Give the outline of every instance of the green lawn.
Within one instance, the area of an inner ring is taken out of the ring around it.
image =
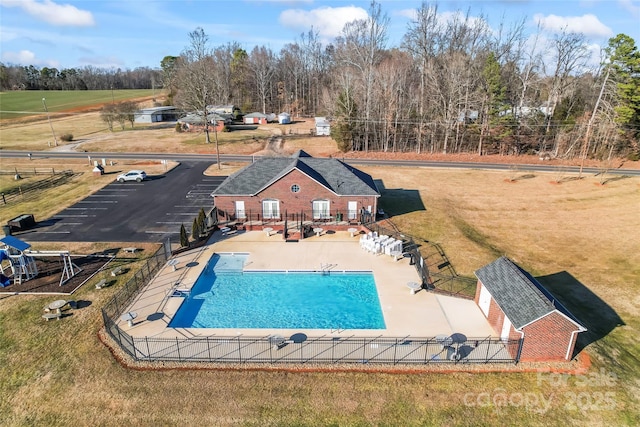
[[[43,102],[44,97],[49,113],[56,113],[106,103],[112,101],[116,102],[134,98],[149,97],[161,94],[158,90],[145,89],[141,90],[112,90],[66,91],[22,91],[0,92],[0,119],[12,119],[35,115],[45,114]]]

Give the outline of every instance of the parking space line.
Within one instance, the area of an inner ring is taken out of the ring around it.
[[[178,234],[181,232],[177,231],[145,231],[145,233],[150,234]]]
[[[80,204],[82,203],[84,204],[89,203],[93,204],[100,203],[120,203],[117,201],[112,201],[104,200],[102,201],[98,201],[100,202],[94,201],[80,201],[76,203]]]

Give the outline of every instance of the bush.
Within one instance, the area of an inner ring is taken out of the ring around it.
[[[182,124],[180,123],[176,123],[175,127],[175,131],[179,133],[182,133],[183,131]]]
[[[62,141],[69,142],[73,140],[73,135],[71,134],[62,134],[60,138]]]
[[[639,161],[640,159],[640,152],[631,152],[627,157],[628,160],[633,161]]]
[[[222,132],[231,132],[231,128],[227,125],[225,125],[222,130]]]

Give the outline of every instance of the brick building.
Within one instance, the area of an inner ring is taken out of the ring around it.
[[[572,359],[578,333],[586,331],[576,318],[545,289],[537,280],[506,257],[502,257],[474,272],[478,279],[475,300],[493,328],[504,339],[522,339],[520,355],[512,355],[522,361],[560,361]]]
[[[212,194],[219,217],[229,220],[244,222],[257,221],[267,221],[276,222],[284,220],[313,223],[322,222],[326,229],[338,229],[361,222],[377,211],[377,200],[380,195],[371,176],[339,160],[331,158],[314,158],[301,150],[290,157],[269,157],[261,158],[227,178],[223,182]]]

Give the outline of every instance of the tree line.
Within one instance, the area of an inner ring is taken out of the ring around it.
[[[0,90],[6,91],[11,90],[90,90],[145,89],[160,88],[162,80],[161,70],[147,67],[139,67],[132,70],[116,68],[103,68],[91,66],[58,69],[54,67],[39,67],[32,65],[24,66],[0,63]]]
[[[178,55],[162,58],[159,70],[135,69],[130,84],[161,84],[168,94],[167,104],[204,116],[211,105],[232,104],[239,106],[243,112],[289,113],[294,117],[329,116],[332,120],[331,133],[341,150],[434,153],[520,154],[531,153],[557,158],[630,156],[640,158],[640,54],[633,38],[623,34],[612,37],[602,52],[600,66],[588,66],[591,55],[585,35],[564,30],[545,38],[543,27],[533,34],[525,32],[525,22],[504,23],[497,29],[490,29],[485,19],[459,13],[444,21],[435,4],[423,3],[410,23],[399,46],[389,46],[387,42],[389,20],[379,4],[372,1],[367,18],[348,23],[333,43],[323,45],[318,31],[310,30],[276,52],[265,46],[256,46],[248,52],[235,42],[211,47],[208,36],[201,27],[189,33],[189,43]],[[109,89],[115,75],[130,76],[124,71],[105,74],[98,88]],[[148,80],[133,80],[136,70]]]

